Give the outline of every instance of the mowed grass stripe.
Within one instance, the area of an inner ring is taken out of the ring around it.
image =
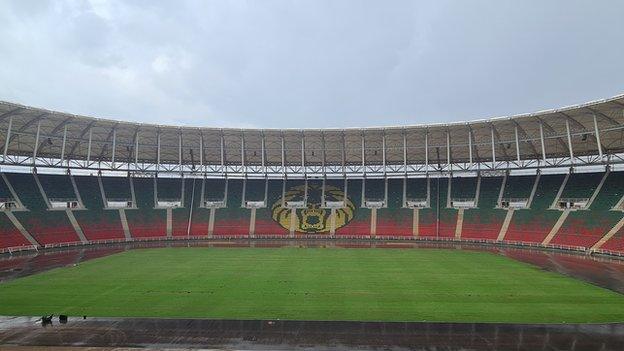
[[[0,315],[29,315],[58,314],[123,317],[173,317],[253,319],[395,321],[512,322],[526,323],[595,322],[624,322],[624,295],[490,253],[455,250],[411,249],[233,248],[168,248],[164,249],[138,249],[86,262],[74,267],[62,268],[0,284]]]

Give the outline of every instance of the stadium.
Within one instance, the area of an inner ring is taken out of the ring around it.
[[[313,345],[330,338],[344,346],[385,344],[400,347],[417,344],[480,349],[484,339],[502,349],[554,348],[575,345],[582,329],[584,340],[569,350],[621,348],[624,317],[623,275],[624,235],[624,95],[607,99],[529,114],[456,123],[372,128],[280,130],[177,127],[98,119],[4,102],[0,104],[0,143],[3,147],[0,189],[0,314],[7,316],[2,323],[3,343],[30,345],[130,346],[135,345],[194,345],[190,338],[205,335],[202,344],[243,348],[231,338]],[[69,324],[34,330],[31,323],[49,315],[69,316]],[[103,329],[110,331],[98,338],[92,337]]]

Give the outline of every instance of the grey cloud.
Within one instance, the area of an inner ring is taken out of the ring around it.
[[[624,51],[620,44],[624,26],[620,18],[624,5],[621,1],[586,2],[582,1],[364,1],[55,1],[14,1],[5,2],[0,11],[0,42],[0,99],[102,117],[148,122],[206,126],[303,127],[335,127],[410,124],[464,120],[533,111],[615,95],[623,91],[624,76],[619,73]]]

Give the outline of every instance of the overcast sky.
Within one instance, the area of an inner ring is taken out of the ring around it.
[[[0,100],[99,117],[177,125],[276,128],[374,126],[454,121],[492,117],[559,107],[624,93],[624,1],[524,1],[441,1],[318,1],[93,1],[4,1],[0,5]]]

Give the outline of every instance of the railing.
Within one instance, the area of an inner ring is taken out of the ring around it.
[[[562,245],[543,245],[537,242],[509,241],[508,240],[500,241],[492,239],[460,239],[452,237],[419,236],[405,235],[335,235],[331,236],[327,234],[298,234],[294,237],[287,234],[269,234],[265,235],[242,236],[232,235],[226,235],[178,236],[168,237],[164,236],[121,239],[110,239],[94,240],[84,243],[79,241],[51,244],[47,244],[41,247],[33,245],[27,245],[0,249],[0,254],[11,254],[21,251],[36,251],[40,248],[48,249],[78,246],[122,243],[145,242],[185,241],[190,240],[230,240],[253,239],[273,239],[296,240],[306,239],[310,240],[369,240],[377,242],[395,241],[408,242],[422,242],[467,243],[523,247],[527,247],[539,249],[550,249],[579,252],[585,252],[589,254],[595,253],[618,257],[624,257],[624,252],[613,251],[609,250],[591,250],[585,247],[580,246]]]

